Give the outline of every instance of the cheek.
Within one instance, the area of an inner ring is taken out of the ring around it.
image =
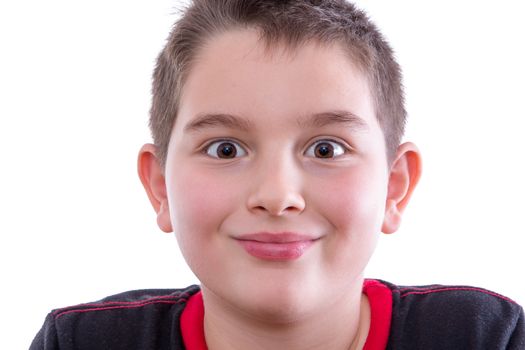
[[[376,246],[379,236],[384,213],[384,206],[385,186],[379,177],[370,176],[369,173],[348,172],[334,177],[323,186],[323,190],[316,193],[317,199],[316,204],[325,204],[318,210],[329,223],[333,231],[328,237],[327,243],[324,247],[323,253],[324,271],[331,271],[329,275],[334,284],[346,283],[350,283],[358,276],[362,274]]]
[[[360,244],[367,241],[368,236],[379,234],[383,219],[386,194],[386,177],[379,172],[365,169],[363,170],[349,170],[332,177],[322,185],[323,190],[317,193],[318,198],[317,203],[325,203],[324,209],[319,209],[324,212],[324,216],[330,221],[332,225],[343,239],[351,241],[355,244]]]
[[[198,256],[204,251],[208,254],[213,254],[213,250],[206,248],[211,246],[222,223],[232,209],[230,206],[234,205],[235,190],[233,181],[224,181],[219,177],[209,175],[210,170],[187,169],[183,171],[178,171],[171,177],[172,181],[168,186],[168,195],[172,225],[181,250],[191,267],[192,261],[199,260]]]

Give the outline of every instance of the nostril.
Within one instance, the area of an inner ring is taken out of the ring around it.
[[[252,211],[254,212],[267,213],[268,215],[275,216],[281,216],[289,214],[294,214],[302,212],[304,210],[304,206],[278,206],[280,205],[272,206],[259,205],[257,206],[252,207]]]
[[[305,205],[305,201],[301,193],[300,188],[297,188],[296,184],[285,183],[281,181],[277,184],[271,182],[272,178],[266,178],[264,184],[254,187],[253,191],[247,198],[246,204],[250,212],[275,216],[280,216],[288,214],[296,214],[304,210]]]

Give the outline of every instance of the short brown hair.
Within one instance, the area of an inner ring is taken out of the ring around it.
[[[152,102],[150,113],[150,126],[154,142],[157,148],[157,156],[164,169],[171,132],[177,115],[181,91],[198,51],[211,37],[232,29],[245,28],[256,28],[267,47],[282,42],[288,48],[293,49],[306,42],[315,41],[322,44],[340,43],[366,75],[370,84],[376,115],[385,137],[388,160],[392,160],[403,135],[406,116],[400,67],[395,60],[392,50],[377,28],[368,18],[366,14],[345,0],[194,0],[175,24],[168,38],[167,43],[159,55],[153,75]]]

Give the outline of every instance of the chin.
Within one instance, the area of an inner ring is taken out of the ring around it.
[[[290,323],[308,315],[320,311],[315,308],[321,307],[324,303],[321,297],[323,293],[317,293],[318,288],[301,283],[285,282],[277,280],[271,281],[264,281],[262,280],[257,283],[253,283],[237,290],[240,294],[238,300],[238,306],[255,318],[265,321],[280,324]]]

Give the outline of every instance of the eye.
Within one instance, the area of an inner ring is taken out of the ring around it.
[[[206,154],[214,158],[227,159],[233,159],[237,157],[246,156],[246,151],[238,143],[230,140],[221,140],[210,143],[205,149]]]
[[[306,151],[305,155],[309,157],[321,158],[326,159],[330,159],[338,157],[346,153],[347,148],[341,144],[337,142],[328,140],[319,140],[311,145]]]

